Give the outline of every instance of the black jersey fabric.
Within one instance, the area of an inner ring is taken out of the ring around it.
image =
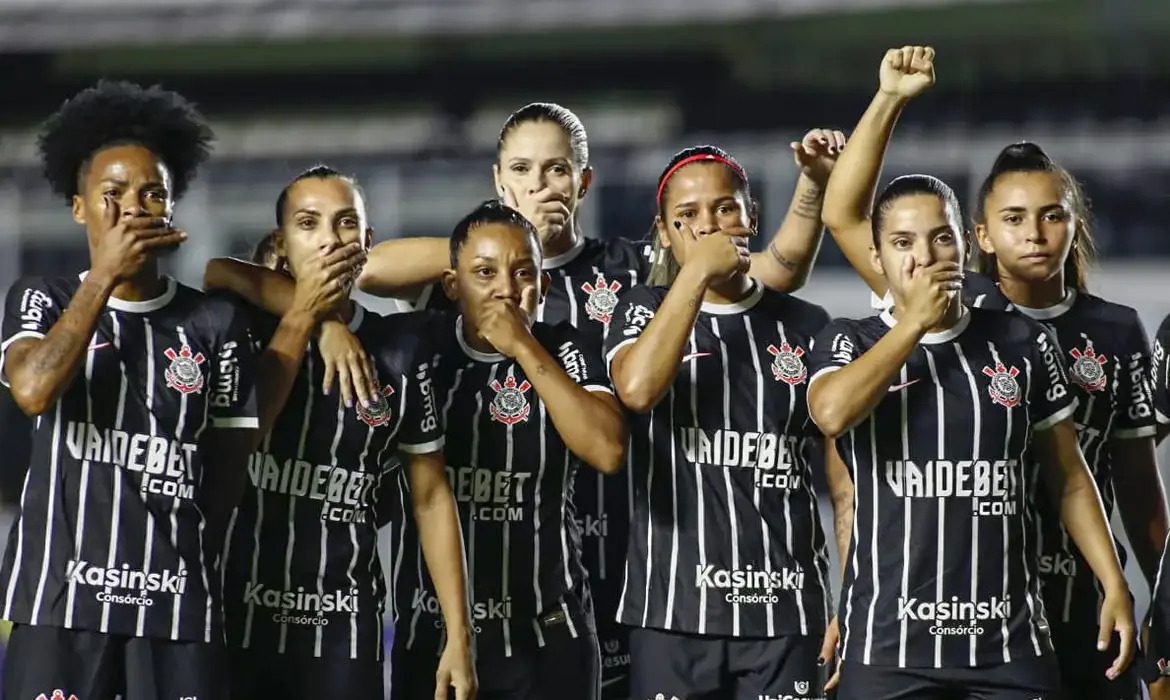
[[[1156,418],[1159,424],[1170,425],[1170,358],[1166,355],[1170,347],[1170,314],[1161,323],[1155,335],[1152,368],[1152,389],[1154,393],[1154,401]]]
[[[375,496],[380,480],[397,478],[388,472],[396,449],[409,454],[428,454],[442,450],[443,436],[434,396],[430,350],[421,331],[423,314],[396,314],[386,318],[357,306],[349,327],[371,355],[377,384],[374,404],[346,407],[338,391],[322,394],[324,364],[314,342],[310,344],[284,408],[260,448],[248,461],[248,489],[229,523],[223,576],[229,645],[297,657],[336,657],[359,660],[382,660],[384,649],[382,619],[387,594],[377,547]],[[267,343],[279,320],[263,314],[256,332]]]
[[[807,442],[819,435],[809,418],[806,400],[808,342],[829,320],[823,308],[755,284],[747,298],[735,304],[703,303],[672,387],[650,413],[630,415],[629,467],[635,488],[624,583],[617,615],[620,622],[632,626],[696,634],[738,637],[775,637],[785,635],[821,635],[827,620],[827,553],[812,485]],[[620,301],[606,343],[606,362],[611,363],[622,348],[638,340],[668,293],[666,288],[640,286]]]
[[[253,388],[253,349],[246,310],[223,297],[209,296],[167,278],[163,295],[148,301],[110,299],[100,316],[80,370],[57,402],[37,420],[19,517],[14,524],[0,574],[4,618],[21,624],[53,626],[127,636],[203,642],[223,641],[220,586],[212,565],[222,546],[204,539],[205,518],[198,502],[204,471],[200,445],[221,429],[255,429],[258,425]],[[79,277],[56,279],[24,278],[8,291],[3,328],[3,350],[23,338],[42,338],[60,317],[80,285]]]
[[[906,668],[984,667],[1051,652],[1045,609],[1040,595],[1038,498],[1042,498],[1040,475],[1032,450],[1034,434],[1072,416],[1077,406],[1051,333],[1024,316],[964,307],[959,322],[949,330],[925,335],[877,408],[835,442],[856,486],[854,525],[840,611],[843,658],[855,663]],[[838,319],[817,336],[812,354],[813,381],[860,358],[897,323],[889,311],[860,320]]]

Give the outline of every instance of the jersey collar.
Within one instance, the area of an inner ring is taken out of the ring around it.
[[[757,281],[751,278],[752,288],[748,295],[743,299],[737,302],[728,304],[721,304],[704,301],[701,305],[701,312],[716,315],[729,315],[742,313],[751,309],[761,300],[764,293],[764,287]]]
[[[107,300],[106,304],[109,308],[128,313],[149,313],[163,308],[173,300],[177,292],[177,283],[172,277],[164,276],[166,287],[162,294],[152,299],[140,301],[134,301],[119,299],[111,295]],[[79,274],[79,280],[84,281],[89,271],[84,271]]]
[[[584,249],[586,244],[586,240],[584,236],[578,233],[576,241],[572,247],[563,253],[555,256],[543,258],[542,269],[547,270],[557,269],[571,262],[579,256]]]
[[[1069,311],[1075,303],[1078,295],[1076,289],[1072,288],[1067,288],[1065,298],[1057,304],[1046,308],[1037,308],[1027,307],[1016,304],[1012,305],[1023,314],[1037,321],[1050,320],[1058,317]]]
[[[954,340],[968,327],[971,319],[971,314],[965,305],[961,305],[961,314],[959,319],[952,327],[942,331],[925,333],[919,342],[927,345],[947,343]],[[897,321],[893,316],[890,309],[885,309],[880,316],[890,329],[897,325]]]
[[[476,350],[467,344],[464,334],[464,329],[463,316],[459,315],[456,319],[455,324],[455,334],[458,345],[463,352],[468,358],[477,362],[493,364],[506,360],[505,356],[499,353],[484,353]]]
[[[348,324],[348,330],[352,333],[356,333],[362,325],[366,312],[363,306],[354,301],[353,304],[353,314]]]

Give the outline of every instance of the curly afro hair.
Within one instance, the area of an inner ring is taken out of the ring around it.
[[[110,146],[130,143],[139,144],[153,152],[167,166],[172,178],[172,196],[177,200],[183,196],[201,164],[209,157],[214,134],[200,113],[180,94],[155,86],[144,88],[134,83],[118,81],[101,81],[93,87],[83,90],[68,101],[42,125],[38,145],[45,176],[54,192],[69,200],[78,194],[83,169],[97,151]]]

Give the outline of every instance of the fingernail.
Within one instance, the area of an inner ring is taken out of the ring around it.
[[[1098,641],[1097,646],[1098,651],[1104,651],[1107,647],[1107,645],[1103,642]]]
[[[817,665],[819,666],[823,666],[826,662],[824,658],[822,657],[818,657],[817,661]]]

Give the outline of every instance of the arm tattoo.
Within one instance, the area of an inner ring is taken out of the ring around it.
[[[799,195],[792,208],[793,213],[798,216],[809,219],[820,219],[823,205],[824,194],[822,189],[809,187],[803,190]]]
[[[32,369],[38,374],[51,372],[59,370],[61,364],[69,354],[71,346],[75,346],[82,341],[77,334],[63,328],[62,331],[50,338],[46,335],[33,358]]]
[[[769,253],[777,263],[791,271],[797,271],[800,267],[798,263],[791,260],[782,254],[776,246],[775,241],[769,242],[768,251]]]

